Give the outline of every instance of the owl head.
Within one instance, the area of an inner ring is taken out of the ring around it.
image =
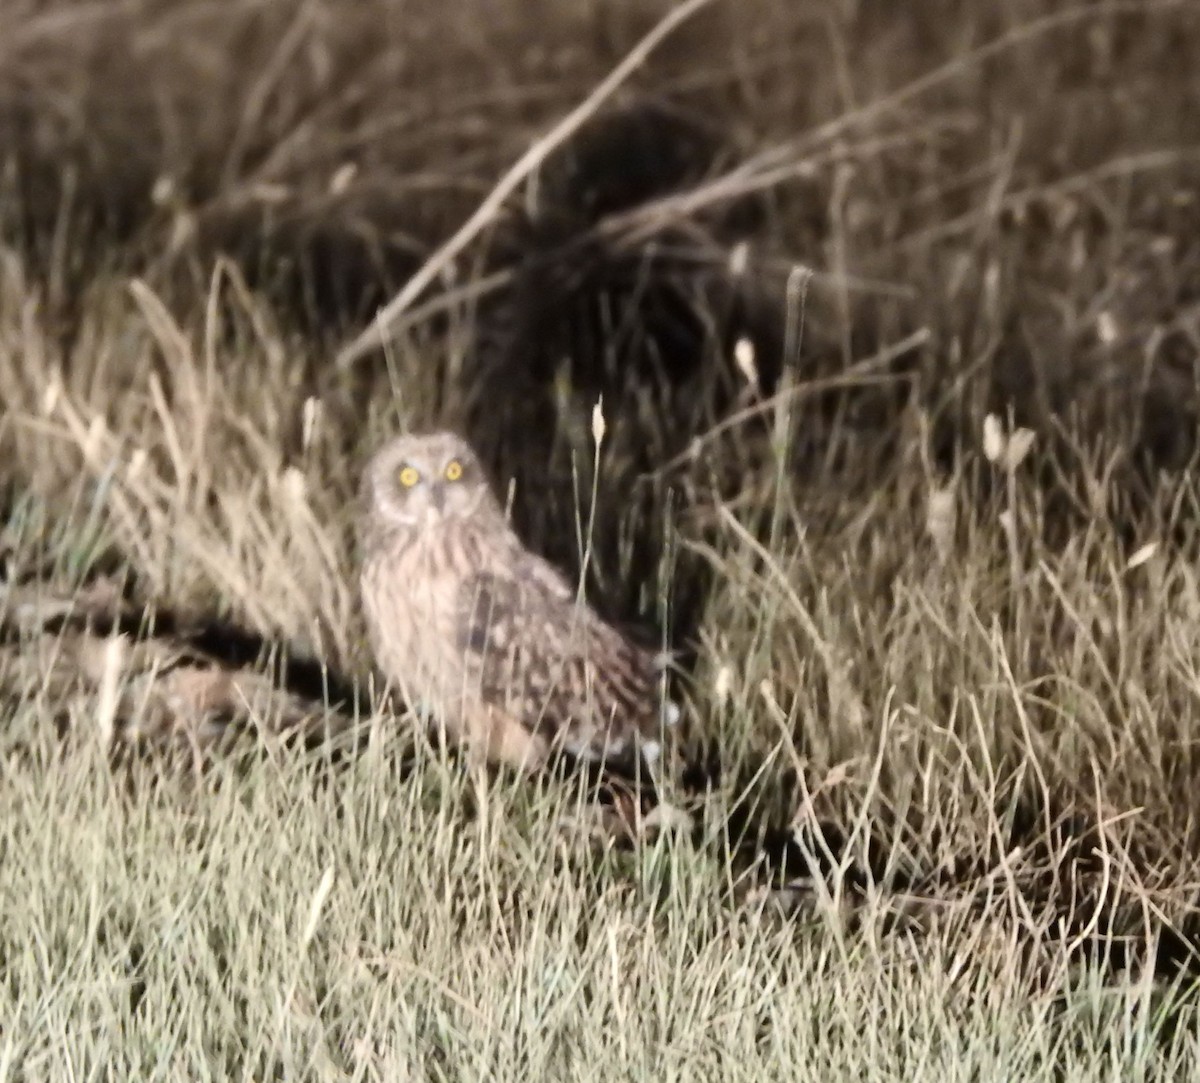
[[[461,520],[478,515],[482,511],[499,511],[487,480],[472,449],[459,437],[448,431],[420,435],[405,435],[393,439],[381,447],[368,462],[363,478],[363,495],[370,512],[386,524],[411,528],[430,528],[448,520]]]

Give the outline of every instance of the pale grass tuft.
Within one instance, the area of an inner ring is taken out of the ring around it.
[[[280,481],[281,488],[285,497],[293,507],[299,508],[307,505],[307,480],[303,471],[295,466],[289,466],[283,471]]]
[[[172,204],[177,199],[177,186],[173,177],[168,174],[162,174],[156,178],[152,186],[150,194],[151,202],[160,207]]]
[[[1011,472],[1016,470],[1024,460],[1032,448],[1035,440],[1035,434],[1027,428],[1016,428],[1007,439],[1003,460],[1004,468]]]
[[[933,542],[939,561],[946,562],[953,553],[957,518],[957,502],[953,485],[949,485],[931,489],[928,494],[926,520],[926,530]]]
[[[140,447],[133,450],[126,471],[126,479],[131,483],[136,483],[143,472],[146,468],[148,456],[145,449]]]
[[[733,672],[730,665],[723,662],[718,666],[713,685],[713,695],[717,706],[724,706],[729,699],[733,688]]]
[[[983,424],[983,452],[989,462],[998,462],[1005,451],[1006,443],[1003,426],[999,417],[993,413],[989,413],[985,418]]]
[[[760,385],[754,345],[750,339],[743,337],[737,340],[734,347],[734,357],[736,366],[743,376],[750,388],[756,392],[760,391]]]
[[[81,443],[81,448],[85,461],[93,465],[99,465],[102,449],[108,436],[108,431],[105,419],[101,415],[96,415],[90,420],[84,437]]]
[[[194,242],[198,229],[198,223],[195,214],[185,209],[180,208],[172,217],[171,230],[167,243],[167,250],[172,253],[180,253],[186,249]]]
[[[1035,434],[1027,428],[1019,427],[1010,434],[1005,433],[1002,423],[997,415],[990,413],[984,418],[983,433],[983,449],[985,457],[989,461],[997,464],[1008,473],[1015,472],[1031,450],[1035,440]]]
[[[116,635],[108,638],[104,646],[101,675],[96,704],[96,724],[102,747],[111,747],[115,732],[115,723],[120,697],[120,686],[129,647],[128,638],[122,635]]]
[[[63,390],[61,378],[55,371],[47,383],[40,402],[40,411],[43,416],[48,417],[53,415]]]
[[[601,397],[593,406],[591,418],[591,429],[593,441],[597,449],[601,446],[606,430],[606,425],[603,410],[603,401]]]
[[[1157,552],[1159,547],[1157,541],[1150,541],[1137,549],[1130,557],[1125,565],[1125,572],[1131,571],[1145,564],[1151,560]]]
[[[750,246],[748,242],[741,242],[734,245],[730,251],[728,263],[729,273],[735,277],[743,276],[748,271],[750,256]]]
[[[358,164],[352,161],[344,163],[336,169],[330,179],[328,189],[331,195],[339,195],[347,191],[355,179],[359,171]]]

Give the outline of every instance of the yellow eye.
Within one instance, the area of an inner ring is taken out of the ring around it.
[[[459,460],[451,460],[445,468],[445,478],[452,483],[460,479],[463,473],[463,466]]]
[[[413,466],[404,466],[398,473],[397,477],[400,485],[406,488],[410,488],[417,484],[420,478],[419,472]]]

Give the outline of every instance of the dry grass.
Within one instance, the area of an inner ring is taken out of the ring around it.
[[[722,763],[693,838],[667,834],[633,850],[584,842],[582,787],[473,777],[379,704],[365,720],[366,750],[348,759],[281,741],[281,702],[247,695],[249,734],[197,776],[155,756],[111,768],[104,743],[151,709],[116,650],[63,682],[52,635],[0,643],[5,717],[0,793],[0,1076],[7,1078],[673,1078],[1118,1079],[1187,1078],[1198,1070],[1189,952],[1197,936],[1200,604],[1192,456],[1198,355],[1195,113],[1200,79],[1179,64],[1200,39],[1196,5],[1179,3],[969,13],[929,0],[911,20],[878,6],[759,3],[741,17],[716,3],[661,45],[637,84],[731,123],[730,157],[666,198],[609,213],[593,232],[624,254],[655,238],[709,267],[743,261],[778,308],[779,384],[753,386],[775,359],[737,346],[738,385],[723,416],[647,436],[641,399],[606,396],[600,478],[591,477],[594,372],[558,373],[555,431],[518,449],[515,509],[534,545],[578,563],[593,483],[603,495],[591,579],[643,617],[669,609],[672,580],[703,583],[702,604],[680,619],[693,643],[687,753],[709,746]],[[588,95],[668,5],[594,5],[586,15],[485,4],[452,36],[437,5],[180,3],[12,4],[0,17],[0,121],[9,137],[0,275],[0,444],[5,464],[4,570],[58,595],[103,577],[176,612],[215,615],[351,675],[368,669],[353,584],[352,497],[362,456],[394,427],[474,416],[486,443],[518,407],[500,399],[484,423],[466,407],[478,298],[513,281],[474,249],[413,308],[385,360],[330,361],[361,322],[271,262],[270,250],[345,272],[343,286],[379,301],[452,235],[525,149]],[[772,826],[791,839],[781,881],[755,874],[729,830]],[[614,502],[672,542],[661,569],[626,558]],[[730,256],[726,212],[763,191],[751,249]]]

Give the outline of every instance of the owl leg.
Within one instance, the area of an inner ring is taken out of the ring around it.
[[[480,704],[465,711],[465,735],[471,745],[484,751],[490,762],[508,764],[529,774],[544,765],[549,755],[549,747],[545,738],[522,725],[515,717],[492,705]]]
[[[433,702],[427,699],[421,698],[417,698],[409,704],[411,713],[422,723],[427,725],[431,723],[435,720],[437,714],[435,706]]]

